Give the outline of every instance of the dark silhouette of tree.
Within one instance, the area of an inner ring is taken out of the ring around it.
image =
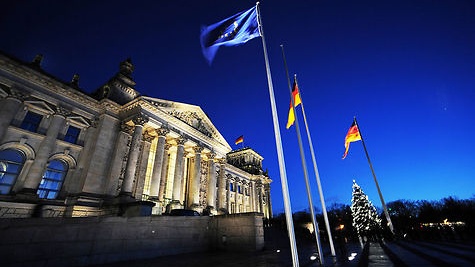
[[[443,219],[441,218],[440,205],[436,202],[432,202],[425,200],[421,200],[423,201],[419,201],[418,205],[419,207],[418,218],[420,222],[439,222]]]
[[[387,203],[388,211],[395,230],[397,236],[406,237],[411,234],[418,229],[419,225],[418,218],[418,206],[415,201],[405,200],[397,200],[392,202]],[[382,216],[382,224],[385,225],[387,224],[386,218]],[[390,238],[389,232],[385,235]]]

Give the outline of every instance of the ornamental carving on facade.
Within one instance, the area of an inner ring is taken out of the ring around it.
[[[130,135],[132,135],[133,131],[134,131],[134,127],[129,125],[124,122],[122,122],[120,126],[120,129],[121,131]]]
[[[207,154],[207,156],[211,162],[212,159],[213,161],[216,156],[216,153],[211,152]]]
[[[140,125],[142,126],[146,124],[149,120],[148,116],[147,116],[144,114],[141,113],[139,114],[132,119],[132,121],[133,121],[135,125]]]
[[[21,101],[23,101],[27,99],[28,97],[28,95],[23,92],[15,90],[16,89],[10,88],[10,97],[17,99]]]
[[[153,100],[146,100],[154,106],[157,107],[171,107],[172,105],[173,104],[161,102],[151,101]]]
[[[181,136],[175,139],[177,143],[177,145],[181,145],[183,146],[187,140],[183,137]]]
[[[214,131],[210,130],[200,117],[199,117],[197,113],[195,112],[186,111],[182,112],[175,110],[167,112],[171,115],[175,117],[194,128],[205,135],[209,137],[213,136]]]
[[[161,127],[163,128],[159,128],[155,129],[155,133],[156,132],[158,136],[164,136],[170,132],[171,131],[167,128]]]
[[[200,194],[200,204],[202,207],[206,207],[207,199],[207,192],[208,178],[207,180],[208,174],[208,163],[203,161],[201,161],[200,168],[201,172],[200,173]]]
[[[225,174],[226,177],[228,181],[233,182],[235,181],[235,178],[230,174]]]
[[[194,152],[197,153],[197,154],[202,152],[204,148],[205,147],[198,146],[194,146],[196,147],[193,147]]]
[[[71,111],[69,109],[62,107],[58,106],[57,105],[55,114],[62,116],[65,118],[71,114]]]
[[[143,140],[147,142],[152,142],[153,140],[154,138],[155,140],[155,136],[151,135],[147,130],[146,132],[144,132],[143,136]]]

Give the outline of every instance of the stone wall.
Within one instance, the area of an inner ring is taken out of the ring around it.
[[[83,266],[135,259],[143,259],[176,254],[205,251],[213,249],[231,249],[253,251],[263,248],[264,241],[261,214],[251,213],[239,215],[230,215],[209,217],[205,216],[191,216],[187,217],[175,216],[123,217],[56,218],[4,219],[0,219],[0,256],[3,266]]]
[[[264,249],[264,241],[263,216],[255,216],[257,213],[242,213],[240,214],[222,215],[213,217],[213,219],[210,223],[210,235],[214,235],[210,239],[210,245],[212,249],[226,250],[255,251]]]

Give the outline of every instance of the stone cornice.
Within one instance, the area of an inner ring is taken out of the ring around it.
[[[24,82],[31,83],[42,88],[52,91],[57,94],[67,99],[71,99],[80,104],[86,106],[91,109],[96,110],[100,109],[99,103],[94,99],[83,92],[71,87],[68,85],[45,74],[44,74],[0,54],[0,66],[6,71],[10,72],[14,76],[22,78]]]
[[[232,165],[228,164],[227,163],[225,168],[226,172],[232,174],[233,176],[237,176],[241,178],[241,177],[247,179],[251,180],[252,175]]]
[[[55,94],[64,101],[67,102],[74,103],[74,106],[81,106],[95,113],[111,113],[117,115],[120,110],[120,106],[111,101],[98,101],[88,95],[84,92],[72,87],[68,84],[57,79],[48,74],[33,69],[24,63],[19,62],[0,53],[0,69],[7,72],[12,76],[17,78],[12,80],[14,83],[28,87],[27,91],[31,90],[32,95],[40,94],[50,96]],[[44,90],[43,92],[32,88],[36,86]]]

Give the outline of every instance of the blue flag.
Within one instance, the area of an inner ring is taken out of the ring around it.
[[[257,8],[256,6],[246,11],[243,11],[219,22],[209,26],[202,27],[200,38],[203,55],[207,60],[210,65],[217,51],[220,46],[233,46],[245,43],[253,38],[261,36],[259,30],[257,16]]]

